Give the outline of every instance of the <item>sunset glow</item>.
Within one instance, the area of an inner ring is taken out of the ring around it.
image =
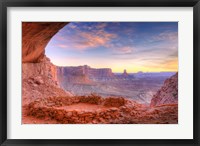
[[[51,59],[52,63],[58,66],[74,66],[87,65],[93,68],[111,68],[113,72],[123,72],[125,68],[129,72],[139,72],[137,71],[150,72],[178,71],[178,22],[104,22],[71,22],[59,31],[51,40],[48,44],[46,48],[46,55]]]

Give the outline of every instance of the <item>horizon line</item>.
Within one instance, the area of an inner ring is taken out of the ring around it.
[[[90,65],[85,65],[71,66],[62,66],[56,65],[54,66],[61,67],[81,67],[85,66],[95,69],[111,69],[112,73],[123,73],[124,71],[125,70],[127,71],[127,69],[125,69],[123,71],[119,72],[114,72],[112,68],[104,67],[99,68],[88,66]],[[172,71],[144,71],[140,70],[142,71],[133,72],[126,72],[129,73],[141,73],[139,72],[144,73],[168,73],[166,72],[171,73],[178,72],[178,70],[176,71],[170,70]]]

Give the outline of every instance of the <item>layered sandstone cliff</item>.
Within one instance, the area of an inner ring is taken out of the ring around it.
[[[85,66],[71,67],[57,67],[58,73],[61,76],[77,76],[82,75],[86,76],[91,79],[94,78],[111,78],[115,75],[111,72],[113,71],[109,68],[102,68],[98,69],[89,67],[91,66],[83,65]]]
[[[64,84],[71,83],[90,84],[92,83],[94,79],[102,79],[109,78],[109,79],[114,77],[114,74],[113,74],[111,69],[109,68],[102,68],[100,69],[92,68],[86,65],[83,66],[73,67],[57,67],[57,73],[59,84],[60,84],[64,86],[66,85]]]
[[[22,92],[23,100],[24,104],[25,104],[37,98],[43,98],[55,96],[71,96],[71,94],[61,89],[57,81],[57,75],[56,66],[53,65],[47,57],[45,57],[39,61],[42,61],[38,63],[23,63],[22,66]]]
[[[50,23],[44,22],[23,22],[22,25],[22,91],[23,105],[24,105],[32,101],[37,98],[42,98],[54,96],[70,96],[72,95],[68,92],[67,92],[60,88],[57,81],[57,72],[56,68],[45,55],[45,48],[48,43],[53,36],[63,27],[68,23],[64,22],[48,22]]]
[[[151,106],[156,106],[164,104],[167,104],[178,103],[178,73],[176,73],[176,74],[166,80],[165,80],[164,84],[161,88],[161,89],[157,91],[157,92],[153,97],[151,101]]]

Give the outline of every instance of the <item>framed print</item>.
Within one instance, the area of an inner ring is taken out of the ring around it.
[[[39,1],[7,0],[1,2],[1,40],[1,66],[1,112],[1,145],[133,145],[199,145],[199,67],[199,1],[179,0],[171,1],[153,0],[149,1],[143,0],[122,1],[118,0],[110,1],[81,1],[55,0]]]

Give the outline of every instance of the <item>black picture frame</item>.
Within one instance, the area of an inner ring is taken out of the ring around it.
[[[200,0],[0,0],[0,50],[0,105],[0,142],[2,146],[18,146],[25,145],[29,146],[38,145],[46,145],[50,146],[57,145],[61,146],[68,145],[78,146],[107,145],[111,145],[120,146],[124,145],[139,146],[156,146],[174,146],[172,145],[181,146],[195,146],[200,145],[199,133],[200,131],[200,117],[199,112],[200,100],[198,99],[200,94],[199,85],[200,81],[199,79],[200,73],[199,69],[200,61],[200,6]],[[131,139],[120,139],[116,140],[112,139],[96,139],[90,140],[92,139],[61,140],[51,139],[47,140],[37,139],[32,140],[18,139],[7,139],[7,8],[10,7],[65,7],[63,6],[72,7],[74,6],[79,7],[193,7],[193,33],[194,39],[193,46],[194,44],[193,52],[194,50],[193,59],[194,64],[193,67],[193,89],[194,93],[193,97],[194,99],[193,106],[194,104],[193,111],[194,122],[193,125],[193,139],[154,139],[148,140],[150,139]]]

